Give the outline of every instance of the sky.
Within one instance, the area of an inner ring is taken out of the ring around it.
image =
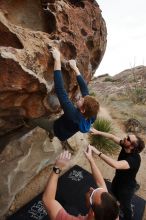
[[[97,0],[98,3],[102,11],[102,15],[106,23],[108,35],[107,36],[107,45],[105,53],[100,65],[96,71],[95,76],[101,75],[107,73],[111,75],[114,75],[126,69],[137,66],[142,65],[146,65],[146,0]]]

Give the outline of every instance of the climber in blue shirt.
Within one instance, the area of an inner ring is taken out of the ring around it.
[[[74,71],[76,74],[77,81],[82,95],[76,102],[76,106],[71,102],[65,89],[62,75],[61,70],[61,64],[60,53],[58,49],[57,48],[53,48],[50,52],[51,52],[54,59],[54,81],[55,91],[59,100],[59,101],[64,113],[59,118],[54,121],[49,121],[49,119],[43,117],[35,119],[32,119],[33,124],[38,126],[46,130],[51,134],[52,134],[57,137],[61,141],[65,141],[79,131],[83,133],[85,133],[89,131],[92,123],[95,121],[97,113],[98,113],[99,109],[99,104],[97,100],[93,97],[89,96],[89,92],[87,86],[87,85],[80,73],[78,68],[77,68],[75,60],[70,60],[69,62],[70,66]]]

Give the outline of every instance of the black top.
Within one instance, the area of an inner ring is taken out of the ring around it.
[[[124,148],[121,143],[121,141],[120,140],[120,144],[122,148],[122,149],[119,155],[118,160],[118,161],[125,160],[127,161],[130,167],[129,169],[123,170],[116,170],[116,173],[114,178],[113,180],[115,185],[116,183],[117,187],[119,185],[120,187],[125,186],[128,188],[129,187],[135,187],[136,181],[136,175],[139,169],[141,161],[141,158],[139,154],[137,153],[126,153]]]

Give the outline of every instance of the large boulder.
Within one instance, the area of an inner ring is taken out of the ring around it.
[[[15,203],[24,188],[28,188],[28,185],[34,180],[39,183],[40,187],[38,192],[35,185],[34,194],[26,193],[27,199],[25,200],[23,195],[23,202],[17,202],[23,205],[42,190],[45,184],[41,184],[39,181],[40,172],[49,167],[51,168],[56,157],[62,150],[62,146],[59,140],[55,137],[52,143],[43,129],[37,128],[33,129],[26,126],[23,120],[24,117],[31,118],[36,118],[41,116],[56,117],[61,110],[58,100],[54,91],[53,72],[53,59],[48,49],[55,46],[60,49],[62,56],[62,69],[65,87],[72,102],[78,92],[78,87],[75,74],[70,68],[68,64],[68,59],[76,59],[78,66],[86,81],[89,82],[95,71],[101,61],[105,51],[107,34],[105,23],[102,17],[100,8],[95,0],[80,0],[76,1],[56,0],[12,0],[8,1],[0,0],[0,98],[0,172],[1,173],[0,182],[1,186],[0,191],[0,219],[2,219],[9,209],[16,211]],[[80,160],[83,149],[88,143],[84,139],[83,134],[78,133],[70,139],[68,141],[75,152],[77,160]],[[44,178],[46,183],[46,175]]]
[[[0,88],[0,134],[1,136],[18,128],[23,125],[22,117],[35,118],[45,115],[49,117],[61,111],[57,98],[54,92],[53,77],[53,60],[48,48],[56,46],[60,49],[62,56],[62,70],[66,88],[70,98],[73,100],[78,90],[76,79],[74,74],[68,66],[68,59],[76,59],[79,68],[88,83],[100,63],[104,54],[106,46],[106,39],[107,35],[106,26],[97,2],[93,0],[68,1],[64,0],[23,0],[19,1],[13,0],[9,1],[1,0],[0,7]]]

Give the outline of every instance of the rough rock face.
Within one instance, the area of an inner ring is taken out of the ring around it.
[[[51,55],[47,49],[53,46],[57,46],[60,50],[62,54],[62,70],[66,88],[72,101],[77,93],[78,88],[74,74],[70,69],[67,62],[70,59],[76,59],[79,68],[88,82],[91,79],[103,56],[106,46],[106,37],[107,35],[105,23],[102,17],[98,4],[93,0],[83,0],[77,1],[67,0],[10,0],[9,2],[2,0],[0,2],[0,91],[0,134],[1,136],[22,126],[23,126],[23,116],[30,118],[34,118],[46,115],[50,118],[52,114],[60,112],[58,100],[54,92],[53,79],[53,60]]]
[[[53,73],[53,59],[48,49],[55,46],[60,49],[62,56],[62,69],[66,90],[73,101],[78,91],[78,87],[74,73],[70,68],[68,64],[68,59],[76,59],[79,68],[87,82],[91,79],[104,54],[106,46],[106,27],[98,5],[94,0],[27,0],[0,0],[0,97],[0,152],[2,144],[6,145],[0,155],[0,171],[1,175],[0,180],[0,219],[2,219],[15,199],[20,191],[22,189],[35,178],[37,179],[41,170],[48,166],[51,166],[57,156],[62,149],[59,139],[55,138],[52,143],[44,130],[37,128],[28,132],[29,128],[24,127],[23,117],[36,118],[45,115],[51,117],[57,114],[61,111],[58,101],[54,91]],[[80,138],[78,133],[68,141],[77,153],[85,145],[83,136]],[[40,190],[44,189],[40,182]],[[24,135],[25,130],[26,129],[28,133]],[[36,188],[34,195],[38,193]],[[25,202],[31,198],[29,197]]]
[[[0,155],[0,191],[0,220],[6,213],[7,215],[10,207],[10,212],[15,212],[19,208],[26,203],[39,193],[43,191],[47,181],[48,177],[46,174],[43,178],[43,183],[40,179],[41,172],[44,168],[51,169],[56,157],[62,150],[62,146],[59,140],[55,137],[52,143],[44,130],[40,128],[36,128],[31,131],[22,137],[17,140],[13,140],[8,144]],[[78,133],[68,140],[70,144],[76,153],[73,161],[74,165],[78,159],[79,161],[81,152],[83,158],[83,148],[88,145],[84,135],[78,132]],[[36,182],[30,190],[30,192],[27,191],[27,184],[31,184],[32,182]],[[26,193],[20,191],[26,191]]]
[[[36,176],[42,169],[48,165],[53,163],[58,154],[62,148],[59,141],[56,137],[53,142],[50,142],[49,138],[44,130],[39,128],[36,128],[17,140],[13,140],[8,144],[0,155],[0,174],[1,172],[0,182],[1,186],[0,191],[0,218],[7,212],[10,205],[14,199],[16,195],[24,186],[30,182],[32,178]]]

